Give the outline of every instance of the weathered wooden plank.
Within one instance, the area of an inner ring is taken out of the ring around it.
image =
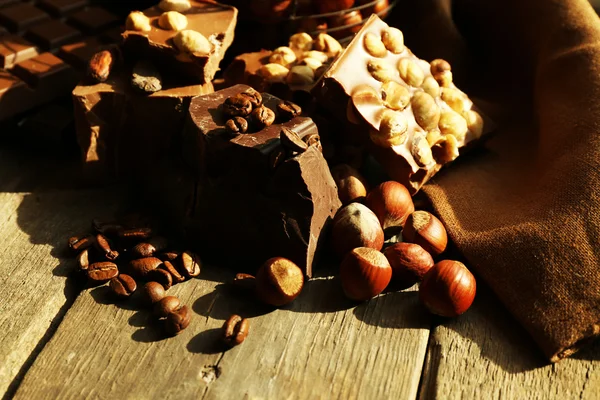
[[[83,226],[87,227],[93,215],[106,215],[108,209],[115,209],[116,196],[97,191],[67,191],[42,193],[0,193],[0,361],[0,394],[5,393],[20,371],[26,371],[26,361],[35,358],[36,346],[43,346],[47,338],[75,297],[75,287],[65,285],[72,260],[66,259],[63,252],[67,238],[75,231]]]
[[[232,278],[232,272],[206,268],[200,278],[176,286],[170,290],[188,304],[193,304],[194,315],[190,327],[177,337],[155,341],[159,337],[157,327],[139,327],[149,319],[149,312],[132,310],[135,306],[107,305],[104,289],[94,289],[80,295],[52,339],[36,360],[16,394],[17,399],[70,398],[298,398],[415,398],[429,332],[429,319],[418,305],[414,292],[391,293],[356,307],[344,299],[337,280],[325,277],[312,280],[293,305],[285,309],[273,310],[257,305],[254,300],[221,283]],[[232,312],[251,318],[250,335],[242,345],[225,352],[218,342],[222,323]]]
[[[597,399],[600,395],[600,342],[570,358],[553,365],[549,365],[533,341],[489,291],[481,285],[478,297],[472,309],[459,318],[445,322],[432,330],[420,395],[423,399],[574,399]]]

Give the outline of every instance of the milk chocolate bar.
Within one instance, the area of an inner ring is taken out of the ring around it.
[[[201,247],[202,254],[224,263],[236,265],[238,270],[257,267],[268,258],[278,256],[289,258],[303,268],[307,275],[311,275],[317,249],[323,238],[323,230],[341,205],[335,184],[319,145],[317,127],[310,118],[298,116],[294,117],[277,111],[280,99],[265,93],[261,94],[263,106],[276,112],[275,123],[263,128],[257,127],[253,115],[246,133],[233,133],[227,126],[227,121],[233,118],[225,114],[231,104],[224,105],[227,99],[252,89],[244,85],[237,85],[214,93],[192,99],[183,138],[184,160],[196,177],[195,202],[189,211],[185,229],[192,243]],[[241,108],[242,115],[249,111]]]
[[[348,122],[349,130],[357,133],[361,142],[383,167],[391,178],[405,184],[413,194],[446,164],[452,161],[490,130],[490,123],[485,122],[467,95],[458,89],[452,81],[451,66],[445,60],[435,60],[430,63],[416,57],[404,44],[402,32],[390,27],[374,14],[323,77],[313,92],[322,106],[330,110],[339,118]]]
[[[164,12],[158,5],[150,8],[143,12],[149,20],[149,31],[129,29],[123,33],[125,52],[135,55],[139,58],[146,58],[151,60],[158,66],[164,69],[168,67],[177,73],[184,74],[200,83],[210,82],[213,78],[226,51],[233,41],[234,33],[237,17],[237,9],[211,1],[190,1],[191,9],[179,12],[186,17],[187,25],[183,30],[197,32],[203,35],[210,45],[208,53],[201,51],[188,52],[179,49],[176,44],[177,37],[181,32],[174,30],[163,29],[159,24],[159,19]]]
[[[43,0],[38,2],[13,1],[0,7],[0,120],[4,120],[61,96],[70,93],[82,75],[88,59],[99,47],[115,41],[114,29],[118,29],[119,17],[101,6],[92,6],[90,0]]]

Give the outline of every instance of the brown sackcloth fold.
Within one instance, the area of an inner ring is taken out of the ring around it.
[[[497,134],[480,149],[458,160],[423,189],[445,223],[452,239],[476,271],[491,287],[511,312],[530,333],[550,360],[554,362],[570,355],[591,338],[600,335],[600,21],[587,0],[421,0],[401,1],[390,21],[404,30],[407,45],[419,56],[428,59],[443,57],[451,61],[458,86],[484,100],[481,105],[498,125]]]

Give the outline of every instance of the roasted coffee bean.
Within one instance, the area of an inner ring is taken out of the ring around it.
[[[249,321],[245,319],[238,315],[233,314],[225,322],[222,328],[223,332],[222,340],[225,344],[231,347],[241,344],[245,339],[249,332]]]
[[[89,266],[87,270],[87,275],[90,280],[96,282],[104,282],[108,281],[119,274],[118,268],[116,264],[112,262],[100,262],[94,263]]]
[[[150,94],[158,91],[162,89],[161,76],[157,69],[151,64],[145,61],[140,61],[134,66],[132,74],[131,84],[134,89],[143,94]]]
[[[164,252],[157,255],[157,257],[163,261],[171,261],[171,262],[175,260],[179,257],[180,253],[179,252],[175,252],[172,251],[168,252]]]
[[[305,152],[308,148],[308,144],[302,140],[298,134],[290,129],[284,127],[281,129],[280,136],[281,144],[286,148],[291,151],[296,152]]]
[[[68,240],[68,244],[69,248],[75,252],[78,252],[90,248],[94,244],[95,240],[94,236],[90,236],[80,237],[72,237]]]
[[[88,270],[89,264],[89,249],[86,249],[79,253],[77,257],[77,261],[79,269],[84,272]]]
[[[170,261],[166,260],[165,260],[161,266],[159,268],[164,270],[168,272],[171,275],[173,283],[180,283],[184,281],[185,277],[182,275],[177,270]]]
[[[155,257],[145,257],[147,258],[136,259],[129,262],[129,266],[131,270],[136,276],[144,278],[149,272],[157,268],[162,264],[161,260]]]
[[[273,170],[277,168],[280,164],[284,162],[287,157],[287,153],[285,149],[282,147],[278,147],[272,151],[269,156],[269,167]]]
[[[144,240],[149,239],[152,235],[152,230],[149,228],[136,228],[132,229],[123,229],[118,232],[118,237],[122,239],[135,241],[136,240]]]
[[[148,304],[152,304],[156,303],[161,300],[166,296],[166,292],[164,288],[161,284],[157,282],[152,281],[145,284],[144,289],[144,295],[145,299]]]
[[[186,277],[190,278],[195,277],[199,275],[201,271],[201,262],[198,256],[192,252],[186,251],[181,254],[181,264],[183,273]]]
[[[153,256],[156,251],[156,248],[151,244],[150,243],[142,242],[143,243],[139,243],[132,248],[129,252],[132,258],[136,258],[134,259],[149,257]]]
[[[275,113],[270,108],[263,106],[258,107],[252,111],[252,120],[255,127],[260,130],[273,124],[275,120]]]
[[[244,133],[248,132],[248,121],[242,117],[237,116],[233,118],[228,120],[227,120],[225,125],[228,132],[235,134]]]
[[[178,334],[189,326],[191,318],[191,313],[186,305],[184,305],[178,310],[174,311],[170,313],[166,316],[165,325],[165,329],[168,334],[174,335]]]
[[[252,88],[250,88],[239,94],[242,96],[248,98],[248,99],[251,103],[253,107],[254,108],[258,107],[262,104],[263,100],[262,96],[259,92]]]
[[[249,96],[243,96],[238,94],[234,96],[227,98],[223,104],[222,109],[225,114],[230,117],[237,117],[235,116],[245,117],[249,115],[252,111],[252,103],[248,97]]]
[[[97,234],[95,242],[98,249],[109,261],[114,261],[118,258],[119,254],[118,252],[112,249],[108,240],[105,236],[101,234]]]
[[[298,116],[302,113],[302,108],[298,105],[292,102],[288,101],[283,101],[277,104],[277,110],[278,113],[283,119],[288,120]]]
[[[154,281],[159,283],[163,286],[166,291],[172,286],[173,282],[172,277],[170,273],[163,269],[158,268],[148,272],[144,278],[150,281]]]
[[[105,50],[97,53],[93,55],[88,64],[88,70],[89,76],[93,79],[98,82],[103,82],[107,80],[113,68],[115,62],[113,54],[111,51]]]
[[[248,291],[254,291],[256,288],[256,278],[249,274],[241,273],[237,273],[232,283],[237,287],[243,290]]]
[[[123,229],[122,225],[112,222],[102,222],[96,219],[92,219],[92,227],[95,232],[102,234],[106,236],[112,236],[116,235],[119,231]]]
[[[130,296],[137,289],[137,285],[134,279],[128,275],[124,274],[120,274],[110,280],[109,285],[113,293],[119,297],[126,298]]]
[[[166,296],[154,304],[153,311],[156,316],[160,318],[164,318],[170,313],[180,309],[182,305],[179,299],[175,296]]]

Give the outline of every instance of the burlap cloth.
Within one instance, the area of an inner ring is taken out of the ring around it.
[[[479,104],[498,124],[497,133],[480,149],[464,157],[438,175],[423,189],[446,225],[450,236],[480,278],[484,279],[521,324],[528,330],[548,358],[554,362],[570,355],[600,332],[600,21],[586,0],[401,0],[389,22],[404,30],[406,43],[421,59],[446,58],[452,63],[456,82],[459,86],[483,100]]]

